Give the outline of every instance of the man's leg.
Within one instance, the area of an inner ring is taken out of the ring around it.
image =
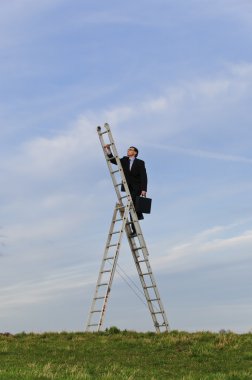
[[[141,193],[141,192],[134,189],[130,188],[130,191],[134,206],[135,206],[136,201],[136,197],[140,195]],[[142,213],[137,212],[138,221],[139,220],[145,219],[144,218],[144,217]],[[133,222],[132,225],[132,231],[134,235],[136,232]],[[132,222],[132,217],[130,213],[130,218]]]

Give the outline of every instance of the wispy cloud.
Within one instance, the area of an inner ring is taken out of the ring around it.
[[[201,157],[199,158],[211,159],[229,162],[249,164],[252,164],[252,158],[243,157],[239,156],[223,154],[222,153],[205,151],[196,149],[184,148],[176,146],[171,146],[167,145],[157,144],[145,143],[145,142],[141,145],[160,150],[158,149],[170,151],[169,152],[181,154],[186,156]]]
[[[51,10],[61,3],[62,3],[62,0],[56,0],[52,2],[47,0],[43,1],[36,1],[36,3],[31,0],[14,0],[10,1],[1,1],[0,26],[1,37],[0,44],[1,48],[8,48],[16,46],[17,47],[21,41],[25,41],[27,37],[27,28],[29,33],[29,27],[23,28],[22,25],[24,23],[31,20],[35,15],[41,14],[41,12]]]
[[[84,117],[80,117],[73,127],[63,130],[51,137],[36,137],[24,142],[20,147],[18,154],[9,158],[10,159],[1,165],[4,170],[4,168],[20,174],[24,173],[39,177],[54,176],[56,171],[59,175],[59,173],[67,170],[76,164],[76,160],[86,163],[85,158],[89,157],[90,161],[95,155],[94,148],[97,144],[96,132],[93,124]]]
[[[136,3],[130,3],[130,7],[123,4],[113,4],[113,8],[108,9],[102,8],[91,10],[87,9],[74,17],[74,26],[105,24],[115,25],[120,24],[126,24],[142,26],[149,26],[159,28],[168,28],[175,25],[173,18],[177,8],[182,9],[177,16],[181,22],[189,22],[193,19],[196,22],[200,20],[212,20],[221,17],[232,17],[241,21],[249,21],[252,12],[250,0],[241,0],[238,5],[237,0],[221,0],[223,1],[214,0],[210,2],[203,2],[200,0],[182,1],[175,6],[170,2],[165,2],[162,0],[141,0]]]
[[[221,226],[215,226],[209,229],[200,232],[193,236],[187,241],[167,248],[167,242],[162,242],[158,250],[167,254],[159,258],[153,260],[154,267],[158,270],[175,272],[184,271],[201,266],[208,266],[210,262],[217,262],[222,261],[224,263],[228,259],[228,263],[233,262],[235,266],[240,260],[249,259],[250,257],[250,248],[252,241],[252,235],[251,222],[250,218],[245,220]],[[245,225],[245,229],[238,233],[237,232],[237,228],[242,226]],[[247,226],[251,228],[246,230]]]
[[[75,15],[72,21],[74,27],[81,27],[85,26],[86,27],[90,25],[102,25],[107,24],[111,25],[124,24],[130,24],[134,22],[134,17],[131,17],[128,12],[123,12],[122,9],[105,9],[103,10],[86,10],[77,15]]]
[[[8,313],[10,308],[18,308],[30,304],[36,304],[47,301],[47,300],[55,297],[64,296],[64,292],[79,289],[85,289],[85,287],[95,283],[96,279],[95,275],[90,273],[86,264],[85,265],[81,265],[70,267],[53,272],[51,270],[50,274],[46,275],[44,279],[40,279],[23,282],[18,282],[13,285],[7,286],[2,286],[0,290],[0,303],[1,313]]]
[[[157,97],[147,97],[141,102],[133,104],[126,104],[106,110],[101,113],[105,120],[113,125],[121,124],[128,126],[121,131],[124,135],[129,136],[132,132],[131,123],[138,126],[133,129],[137,140],[144,135],[145,142],[148,138],[156,142],[161,138],[177,135],[184,131],[191,130],[195,131],[205,129],[213,131],[222,130],[226,129],[226,124],[221,125],[221,120],[241,103],[249,100],[252,95],[251,91],[252,75],[252,64],[247,62],[238,64],[226,64],[224,68],[214,77],[204,78],[195,78],[191,81],[180,82],[175,86],[168,87],[164,92]],[[195,154],[207,157],[207,156],[219,159],[225,159],[231,161],[250,162],[250,158],[240,157],[230,154],[223,155],[218,153],[207,152],[198,150],[198,152],[192,150],[190,154]],[[215,123],[218,118],[218,124]]]

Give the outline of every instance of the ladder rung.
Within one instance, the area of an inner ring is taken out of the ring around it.
[[[163,314],[163,312],[161,311],[157,311],[159,312],[152,312],[152,314]]]
[[[110,260],[114,259],[114,256],[110,257],[108,257],[103,260],[105,261],[106,260]]]
[[[113,247],[118,245],[116,244],[110,244],[112,245],[108,245],[107,248]]]
[[[113,186],[118,187],[122,186],[122,183],[120,183]]]
[[[151,275],[153,273],[151,272],[148,272],[140,274],[143,276],[147,275]]]
[[[102,135],[108,133],[110,131],[105,131],[101,133],[99,134]]]
[[[112,271],[110,270],[105,270],[103,271],[99,272],[101,273],[107,273]]]
[[[121,205],[115,208],[118,210],[119,210],[123,209],[124,211],[125,207],[124,205]]]
[[[93,310],[95,311],[91,311],[91,313],[95,313],[102,312],[102,310]]]
[[[146,247],[139,247],[137,248],[132,249],[135,251],[145,248]]]
[[[145,259],[143,260],[139,260],[138,263],[147,262],[149,261]]]
[[[116,232],[111,233],[111,235],[117,234],[123,232],[120,230],[118,231],[114,231]]]
[[[124,199],[129,197],[126,195],[127,196],[120,197],[120,199]]]
[[[154,288],[156,286],[152,285],[150,286],[145,286],[144,288],[146,289],[150,288]]]
[[[156,299],[150,299],[149,301],[151,302],[156,301],[160,301],[160,299],[158,298]]]
[[[118,170],[112,171],[111,174],[116,174],[114,173],[120,172],[119,168]]]
[[[96,297],[94,298],[95,300],[104,299],[105,297],[106,296],[102,296],[100,297]]]
[[[88,327],[97,326],[100,324],[89,324]]]
[[[123,220],[123,218],[119,219],[114,220],[114,222],[118,222]]]
[[[106,160],[107,158],[107,161],[111,161],[117,159],[115,158],[119,156],[114,156],[109,158],[107,156]]]
[[[107,283],[102,283],[98,285],[98,287],[103,286],[107,286],[109,284]]]

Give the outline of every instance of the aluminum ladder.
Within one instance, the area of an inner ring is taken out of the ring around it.
[[[97,130],[100,141],[118,200],[115,206],[102,260],[94,295],[90,310],[86,327],[86,331],[100,331],[102,328],[109,296],[111,289],[122,241],[123,233],[126,232],[127,237],[140,280],[145,298],[153,321],[156,332],[165,332],[170,330],[166,315],[148,258],[149,254],[133,203],[120,160],[110,128],[109,124],[105,123],[103,129],[98,125]],[[109,145],[113,156],[114,157],[110,158],[104,148],[105,145]],[[136,236],[132,238],[130,225],[133,223],[136,231]],[[121,185],[124,185],[125,192],[121,193]],[[111,161],[116,161],[117,167],[113,165]],[[128,218],[130,212],[132,221]]]

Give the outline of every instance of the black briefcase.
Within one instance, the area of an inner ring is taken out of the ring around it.
[[[137,212],[150,214],[151,210],[151,207],[152,199],[141,196],[138,196],[136,197],[135,208]]]

